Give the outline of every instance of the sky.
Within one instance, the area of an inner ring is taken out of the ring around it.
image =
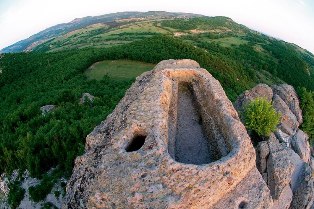
[[[142,0],[36,0],[0,0],[0,49],[26,38],[47,28],[62,23],[69,22],[76,18],[100,15],[116,12],[131,11],[154,11],[187,12],[212,16],[226,16],[231,18],[235,21],[250,28],[279,39],[296,44],[314,53],[314,0],[192,0],[160,0],[156,1]]]

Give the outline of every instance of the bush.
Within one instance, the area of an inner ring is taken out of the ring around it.
[[[280,121],[280,114],[276,112],[271,103],[267,99],[263,98],[257,98],[249,103],[245,109],[244,114],[245,126],[255,134],[256,134],[260,137],[268,137],[276,128]]]
[[[310,91],[309,92],[306,88],[302,88],[299,95],[300,95],[301,99],[301,105],[303,116],[303,123],[301,127],[309,136],[309,141],[312,146],[314,145],[314,92]]]
[[[16,181],[12,183],[9,186],[10,191],[8,197],[8,202],[12,209],[13,208],[17,208],[24,197],[25,191],[21,186],[21,185],[20,181]]]
[[[53,177],[49,178],[51,176],[44,176],[44,177],[40,184],[39,184],[35,186],[30,187],[29,190],[30,197],[33,201],[38,202],[45,199],[47,195],[51,192],[52,188],[54,185],[54,179]]]

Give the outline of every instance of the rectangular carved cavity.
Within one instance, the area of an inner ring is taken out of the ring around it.
[[[175,84],[174,82],[168,122],[168,149],[170,156],[178,162],[190,164],[206,164],[215,161],[228,154],[230,150],[230,146],[226,144],[224,134],[222,134],[223,130],[219,126],[219,120],[217,121],[217,113],[215,113],[215,105],[213,102],[210,106],[210,98],[206,98],[203,91],[195,84],[184,82],[180,82]]]

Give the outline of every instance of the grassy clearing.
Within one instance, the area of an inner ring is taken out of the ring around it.
[[[157,27],[151,22],[142,22],[138,23],[134,23],[123,26],[117,29],[115,29],[103,35],[106,36],[115,34],[126,33],[140,33],[147,32],[156,33],[167,34],[170,32],[166,30],[159,27]]]
[[[246,44],[249,42],[238,37],[227,37],[225,38],[221,38],[213,40],[221,45],[221,46],[226,47],[232,47],[230,46],[235,45],[237,46],[242,44]]]
[[[142,62],[126,60],[105,60],[107,61],[98,62],[91,66],[85,73],[89,80],[90,79],[100,80],[106,75],[113,78],[118,79],[127,79],[127,80],[136,78],[138,76],[144,72],[153,69],[154,65],[152,64]]]

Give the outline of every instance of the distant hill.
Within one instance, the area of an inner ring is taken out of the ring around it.
[[[92,17],[90,16],[82,18],[78,18],[68,23],[59,24],[55,26],[46,29],[24,40],[18,42],[1,50],[1,52],[6,53],[18,52],[27,51],[32,51],[35,47],[44,43],[51,43],[57,42],[58,45],[63,43],[58,39],[67,39],[77,37],[76,39],[83,38],[87,36],[87,35],[94,36],[98,35],[110,29],[118,27],[127,23],[145,20],[167,19],[176,18],[184,18],[199,17],[203,15],[192,14],[188,13],[173,13],[161,11],[151,11],[149,12],[121,12]],[[78,37],[78,34],[83,35],[83,36]]]
[[[136,45],[141,45],[142,50],[155,50],[159,52],[160,48],[164,43],[156,44],[149,40],[160,40],[159,36],[163,36],[164,41],[170,41],[169,46],[164,46],[171,51],[176,47],[185,46],[185,51],[191,51],[182,58],[193,57],[192,48],[196,48],[197,53],[205,57],[204,60],[197,60],[210,68],[208,70],[218,77],[222,83],[229,81],[224,86],[233,90],[229,94],[233,99],[240,91],[260,82],[271,84],[281,82],[286,82],[296,87],[305,87],[314,91],[314,56],[308,51],[294,44],[273,38],[239,24],[227,17],[220,16],[212,17],[188,13],[177,13],[161,11],[150,11],[148,12],[122,12],[91,17],[78,18],[68,23],[60,24],[47,29],[1,50],[5,53],[32,51],[41,52],[57,52],[67,50],[75,50],[89,48],[107,49],[121,46],[121,54],[133,54],[127,58],[154,63],[161,59],[153,59],[153,53],[150,58],[146,54],[141,57],[134,56],[140,46],[135,47],[135,52],[125,52]],[[169,57],[160,55],[163,59],[170,58],[176,58],[178,54]],[[220,73],[225,74],[220,79]],[[142,46],[142,43],[150,43]]]

